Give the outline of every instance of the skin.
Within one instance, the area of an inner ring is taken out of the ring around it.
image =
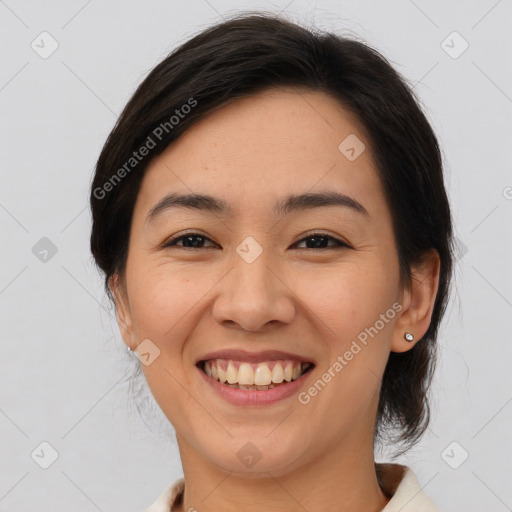
[[[161,351],[158,357],[143,369],[152,394],[175,429],[186,482],[182,511],[247,511],[336,510],[345,512],[380,511],[389,500],[378,485],[374,464],[373,435],[381,380],[390,351],[399,352],[410,350],[427,331],[438,287],[439,258],[435,250],[426,255],[423,266],[412,269],[413,284],[410,290],[401,283],[392,221],[367,139],[357,119],[325,93],[295,89],[273,89],[231,103],[191,127],[149,165],[135,204],[125,273],[111,279],[123,341],[133,350],[147,338]],[[258,351],[272,348],[306,356],[317,365],[307,382],[312,385],[366,328],[372,325],[397,302],[403,307],[309,403],[301,405],[295,396],[269,406],[241,407],[228,403],[207,387],[194,365],[201,355],[213,350],[231,348]],[[330,189],[357,199],[369,211],[369,218],[347,207],[331,206],[274,216],[273,203],[286,195]],[[145,223],[149,210],[169,192],[204,193],[224,199],[237,213],[233,216],[183,209],[167,210]],[[367,147],[355,161],[349,161],[337,147],[349,134],[355,134]],[[235,248],[248,236],[252,236],[264,250],[250,265],[239,256]],[[348,243],[351,247],[339,247],[332,241],[322,250],[303,240],[313,228]],[[199,232],[204,247],[160,246],[185,230]],[[236,453],[248,442],[254,443],[262,457],[251,469],[242,464]],[[405,331],[415,335],[413,344],[404,339]]]

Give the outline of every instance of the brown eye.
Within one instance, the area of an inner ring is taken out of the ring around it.
[[[205,236],[198,233],[187,233],[187,234],[176,237],[170,240],[163,245],[163,247],[178,247],[195,249],[204,247],[204,241],[212,241]],[[182,245],[177,244],[181,241]]]
[[[314,248],[319,249],[328,249],[340,247],[345,247],[349,248],[349,245],[342,241],[336,238],[331,236],[324,233],[312,233],[307,236],[297,243],[298,244],[305,242],[307,243],[309,242],[310,247],[305,247],[305,249],[310,249]],[[326,245],[330,242],[334,242],[334,245],[328,246]]]

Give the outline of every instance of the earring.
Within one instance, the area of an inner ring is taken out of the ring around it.
[[[127,346],[127,351],[129,352],[133,351],[132,350],[130,346]]]
[[[413,334],[406,332],[404,335],[405,340],[409,342],[411,342],[415,339],[414,338]]]

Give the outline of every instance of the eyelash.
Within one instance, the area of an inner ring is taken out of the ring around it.
[[[348,244],[332,236],[322,232],[314,232],[307,233],[307,235],[293,245],[301,243],[310,238],[325,238],[335,242],[337,246],[325,247],[320,247],[315,250],[323,250],[341,248],[351,248]],[[178,247],[183,249],[190,250],[203,249],[202,247],[198,248],[191,247],[187,247],[175,245],[175,243],[187,237],[197,237],[202,238],[206,240],[213,241],[205,236],[199,233],[195,232],[191,232],[183,234],[168,241],[163,244],[162,248]],[[307,248],[301,248],[298,250],[309,249]]]

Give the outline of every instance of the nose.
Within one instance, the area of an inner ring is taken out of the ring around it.
[[[250,264],[237,256],[234,269],[218,284],[218,294],[212,308],[212,315],[216,322],[231,327],[253,332],[264,330],[268,325],[280,323],[287,324],[293,320],[296,310],[293,291],[287,286],[284,274],[278,265],[269,261],[263,254]]]

